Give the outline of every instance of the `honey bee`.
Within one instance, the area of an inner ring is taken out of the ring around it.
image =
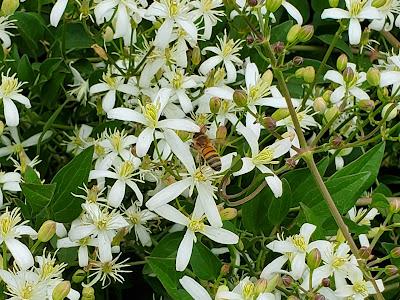
[[[212,142],[206,133],[206,126],[202,126],[199,132],[194,134],[192,146],[203,158],[206,162],[213,170],[217,171],[221,171],[221,160],[220,156],[214,146]]]

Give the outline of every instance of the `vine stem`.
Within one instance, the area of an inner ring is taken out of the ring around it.
[[[278,86],[285,99],[293,124],[301,146],[301,152],[305,152],[303,156],[326,203],[339,228],[346,239],[352,252],[357,259],[360,268],[366,276],[372,283],[376,291],[376,295],[373,296],[379,300],[385,300],[379,289],[375,281],[366,270],[364,265],[361,260],[358,248],[353,239],[343,219],[334,202],[332,197],[325,184],[318,170],[314,160],[312,152],[308,148],[306,140],[302,131],[300,123],[298,119],[297,114],[292,102],[291,97],[282,72],[277,64],[277,62],[268,39],[265,39],[263,44],[267,55],[271,62],[271,66],[278,82]]]

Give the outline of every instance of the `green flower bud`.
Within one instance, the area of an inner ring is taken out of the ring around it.
[[[333,118],[339,113],[339,109],[335,106],[329,108],[325,111],[324,116],[327,122],[331,122],[329,121]]]
[[[264,293],[267,287],[267,280],[262,278],[261,278],[257,280],[255,284],[255,288],[254,290],[255,294],[260,294]]]
[[[316,248],[314,248],[308,253],[307,254],[307,265],[309,266],[310,270],[314,270],[319,267],[319,266],[321,262],[321,255],[320,251]]]
[[[373,0],[371,4],[371,6],[376,7],[374,8],[379,8],[385,5],[387,1],[388,0]]]
[[[81,300],[95,300],[95,291],[93,287],[87,287],[87,286],[82,289],[82,295]]]
[[[56,231],[56,222],[55,222],[51,220],[48,220],[43,223],[38,232],[38,234],[37,239],[41,242],[46,242],[50,240],[54,235]]]
[[[394,258],[400,258],[400,247],[396,247],[394,248],[390,251],[390,254],[393,259]]]
[[[271,70],[266,70],[268,71],[265,71],[261,78],[264,83],[268,84],[269,87],[272,83],[273,79],[273,74]]]
[[[321,97],[319,97],[314,100],[313,105],[314,111],[321,113],[324,113],[327,108],[327,106],[325,100]]]
[[[13,14],[18,8],[20,4],[19,0],[3,0],[1,7],[1,11],[3,15],[8,16]]]
[[[368,45],[369,41],[370,41],[370,37],[371,29],[370,30],[367,26],[367,28],[365,28],[361,35],[360,44],[361,45]]]
[[[377,95],[379,100],[383,102],[387,102],[389,98],[388,99],[389,95],[389,92],[387,88],[385,87],[383,88],[381,88],[377,89]]]
[[[193,48],[192,53],[191,60],[192,64],[196,66],[200,64],[201,60],[201,52],[200,48],[196,46],[196,47]]]
[[[338,6],[339,2],[339,0],[329,0],[329,5],[334,8],[336,8]]]
[[[283,284],[287,287],[290,287],[294,281],[292,277],[288,275],[284,275],[282,276],[282,280]]]
[[[299,300],[299,298],[294,295],[290,295],[287,299],[288,300]]]
[[[352,68],[350,67],[346,67],[344,71],[343,72],[343,77],[344,81],[348,84],[352,82],[354,80],[355,76],[355,74]]]
[[[287,34],[287,36],[286,38],[288,43],[293,43],[298,37],[299,33],[301,29],[301,26],[297,24],[296,24],[292,26]]]
[[[233,208],[223,208],[219,213],[223,221],[227,220],[231,220],[235,218],[236,218],[237,214],[237,209]]]
[[[360,247],[359,252],[360,258],[364,259],[368,259],[370,257],[371,253],[371,248],[365,246],[361,246],[363,247]]]
[[[5,126],[3,122],[1,120],[0,123],[0,136],[3,135],[4,128]]]
[[[61,281],[53,290],[52,295],[52,299],[55,300],[62,300],[66,298],[70,291],[71,287],[71,285],[69,281]]]
[[[304,67],[300,68],[295,71],[295,77],[299,79],[302,78],[303,78],[305,69]]]
[[[268,11],[274,13],[282,4],[283,0],[266,0],[265,6]]]
[[[303,75],[304,81],[307,83],[312,83],[314,81],[315,77],[315,71],[314,67],[310,66],[309,66],[305,68]]]
[[[227,133],[227,128],[224,126],[222,125],[218,127],[216,133],[216,139],[220,141],[224,141],[226,139]]]
[[[280,108],[276,110],[271,116],[274,120],[278,121],[285,118],[290,115],[289,110],[286,108]]]
[[[209,105],[211,113],[216,114],[218,113],[221,107],[221,99],[217,97],[212,97],[210,100]]]
[[[79,269],[77,270],[76,270],[72,277],[72,282],[76,283],[80,283],[84,281],[86,277],[86,272],[84,270],[80,269]]]
[[[386,121],[390,121],[394,119],[397,115],[397,111],[398,112],[396,107],[392,108],[397,105],[393,103],[387,103],[382,110],[381,115],[383,119],[387,114],[388,114]],[[390,113],[389,110],[389,108],[390,109]],[[389,112],[389,115],[388,113]]]
[[[342,54],[338,57],[336,65],[339,72],[341,72],[347,67],[348,61],[348,57],[344,54]]]
[[[305,25],[301,27],[301,29],[298,34],[298,40],[301,42],[305,42],[309,41],[312,37],[314,33],[314,26],[312,25]]]
[[[400,211],[400,199],[398,198],[392,198],[389,203],[390,205],[390,211],[393,213],[399,213]]]
[[[225,275],[226,275],[230,272],[230,268],[231,268],[230,264],[226,263],[223,263],[220,271],[220,274]],[[222,287],[221,285],[220,287]],[[219,288],[218,289],[219,291]]]
[[[359,108],[363,110],[369,112],[374,110],[375,104],[373,100],[367,99],[362,99],[364,100],[360,100],[358,103]]]
[[[281,275],[277,274],[275,275],[267,282],[267,286],[265,290],[265,292],[271,292],[275,289],[278,284],[280,280],[280,276]]]
[[[113,36],[114,34],[113,29],[109,26],[107,26],[103,31],[102,36],[105,42],[111,42],[113,40]]]
[[[235,104],[239,107],[246,107],[247,105],[247,95],[245,91],[241,90],[235,90],[233,96],[233,100]]]
[[[379,86],[380,82],[380,72],[378,69],[374,68],[370,68],[367,72],[366,78],[367,78],[368,83],[372,86]]]
[[[386,266],[385,267],[385,274],[389,276],[393,276],[398,274],[399,272],[399,268],[394,265],[388,265]]]
[[[327,90],[323,93],[322,98],[328,103],[330,102],[330,98],[332,93],[332,90]]]

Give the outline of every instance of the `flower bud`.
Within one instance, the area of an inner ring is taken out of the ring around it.
[[[305,42],[309,41],[312,37],[314,33],[314,26],[312,25],[304,25],[303,27],[302,25],[300,32],[299,30],[298,39],[301,42]]]
[[[371,249],[370,247],[362,246],[361,248],[360,246],[359,252],[360,258],[364,259],[368,259],[370,257],[371,253]]]
[[[389,276],[393,276],[398,274],[399,272],[399,268],[394,265],[388,265],[386,266],[385,267],[385,274]]]
[[[400,247],[396,247],[392,249],[390,253],[391,257],[394,258],[400,258]]]
[[[329,0],[329,5],[334,8],[336,8],[338,6],[339,2],[339,0]]]
[[[228,220],[232,220],[232,219],[236,218],[237,214],[237,209],[233,208],[225,208],[219,212],[220,215],[222,220],[224,221]]]
[[[114,34],[113,29],[109,26],[107,26],[103,31],[102,35],[103,39],[106,43],[109,42],[111,42],[113,40],[113,36]]]
[[[106,61],[108,60],[108,57],[106,52],[102,47],[97,44],[93,44],[91,47],[100,58]]]
[[[335,106],[329,108],[325,111],[324,116],[327,122],[329,122],[339,113],[339,109]]]
[[[263,125],[266,129],[270,131],[274,131],[276,128],[276,123],[275,119],[274,119],[271,117],[267,116],[263,118]]]
[[[297,69],[295,72],[295,77],[299,79],[304,77],[305,68],[304,67]]]
[[[332,144],[334,147],[338,147],[342,144],[343,140],[342,136],[338,135],[335,135],[332,139]]]
[[[349,84],[350,83],[354,80],[355,76],[355,74],[352,68],[350,67],[346,67],[343,72],[343,78],[345,82]]]
[[[239,107],[246,107],[247,105],[247,95],[245,91],[241,90],[235,90],[233,94],[233,100],[235,104]]]
[[[314,300],[326,300],[325,296],[324,296],[321,294],[317,294],[314,296]]]
[[[286,287],[290,287],[291,286],[293,282],[293,278],[291,276],[287,275],[283,275],[282,277],[282,281],[283,283]]]
[[[274,120],[278,121],[285,118],[289,116],[289,110],[286,108],[280,108],[276,110],[271,116]]]
[[[46,242],[50,240],[54,235],[56,231],[56,222],[55,222],[51,220],[48,220],[43,223],[38,232],[38,234],[37,239],[41,242]]]
[[[224,126],[222,125],[218,127],[216,133],[216,139],[220,141],[224,141],[226,139],[227,133],[227,128]]]
[[[82,290],[82,295],[81,300],[95,300],[95,292],[93,287],[84,286]]]
[[[269,70],[265,71],[261,77],[262,81],[269,86],[272,84],[273,79],[273,75],[272,71],[268,69]]]
[[[322,97],[325,101],[325,102],[329,103],[330,102],[330,98],[333,92],[331,91],[333,90],[327,90],[323,93]]]
[[[256,0],[247,0],[247,2],[250,7],[254,7],[258,5],[258,1]]]
[[[299,65],[303,64],[304,60],[301,56],[295,56],[292,60],[292,61],[295,66],[299,66]]]
[[[373,0],[371,4],[371,6],[376,7],[374,8],[379,8],[385,5],[387,1],[388,0]]]
[[[224,300],[225,298],[225,297],[223,298],[219,295],[222,293],[229,292],[229,288],[225,285],[222,285],[218,287],[215,297],[215,300]]]
[[[53,290],[52,295],[52,299],[55,300],[62,300],[66,298],[70,291],[71,287],[71,285],[69,281],[61,281]]]
[[[5,125],[1,120],[0,123],[0,136],[3,135],[4,130],[5,126]]]
[[[80,269],[76,270],[74,274],[72,276],[72,282],[76,283],[80,283],[84,281],[86,277],[86,272],[84,270]]]
[[[221,99],[217,97],[212,97],[210,100],[209,105],[211,113],[216,114],[219,112],[221,105]]]
[[[266,0],[265,6],[267,10],[268,11],[274,13],[282,4],[283,0]]]
[[[360,45],[368,45],[370,40],[370,36],[371,30],[370,28],[366,27],[363,32],[362,32],[360,41]]]
[[[290,295],[287,299],[288,300],[299,300],[299,298],[294,295]]]
[[[191,60],[192,64],[196,66],[200,64],[201,60],[201,52],[200,48],[196,46],[197,47],[194,47],[192,51]]]
[[[379,86],[380,82],[380,72],[378,69],[374,68],[370,68],[367,72],[366,76],[368,83],[372,86]]]
[[[314,81],[315,77],[315,71],[314,67],[310,66],[309,66],[305,68],[303,75],[304,81],[307,83],[312,83]]]
[[[1,11],[3,15],[8,16],[13,14],[18,8],[20,4],[19,0],[3,0],[1,7]]]
[[[387,101],[389,96],[389,92],[387,88],[388,87],[383,87],[385,88],[381,88],[377,89],[377,95],[379,100],[383,102],[386,102]]]
[[[392,198],[391,200],[390,198],[389,204],[390,210],[392,213],[396,213],[400,212],[400,198]]]
[[[321,282],[322,286],[327,287],[331,286],[330,285],[330,279],[328,278],[323,278]]]
[[[220,274],[225,275],[226,275],[230,272],[230,268],[231,268],[230,264],[226,263],[225,263],[223,264],[222,264],[220,272]]]
[[[283,42],[279,41],[280,42],[277,42],[272,45],[272,49],[275,54],[280,54],[284,51],[285,47],[285,44]]]
[[[314,248],[308,253],[307,254],[307,265],[309,266],[310,270],[315,270],[320,265],[321,261],[321,255],[320,251],[316,248]]]
[[[267,288],[266,286],[265,292],[273,292],[271,291],[275,290],[276,286],[277,286],[280,279],[280,275],[278,274],[274,275],[267,283]]]
[[[292,43],[297,40],[301,29],[301,26],[298,24],[296,24],[292,26],[288,32],[286,38],[288,43]]]
[[[314,111],[321,113],[324,113],[327,107],[325,100],[321,97],[318,97],[314,100],[313,105]]]
[[[257,280],[255,284],[255,288],[254,290],[255,294],[260,294],[264,293],[267,287],[267,280],[262,278],[261,278]]]
[[[337,70],[340,72],[341,72],[347,67],[348,61],[348,57],[344,54],[342,54],[338,57],[336,65],[337,66]]]
[[[387,116],[386,121],[390,121],[394,119],[397,115],[397,109],[395,106],[394,108],[392,107],[396,105],[393,103],[387,103],[382,110],[381,115],[383,119],[387,114]],[[390,109],[390,113],[389,111]]]
[[[375,104],[373,100],[367,99],[363,99],[358,102],[358,105],[360,109],[368,112],[373,111]]]
[[[246,38],[246,42],[249,46],[250,45],[254,43],[254,39],[253,35],[249,34],[249,36],[248,34]]]

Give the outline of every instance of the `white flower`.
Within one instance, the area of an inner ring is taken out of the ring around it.
[[[22,104],[27,108],[30,108],[31,106],[29,99],[20,93],[22,91],[21,87],[24,83],[19,82],[14,73],[10,78],[9,74],[10,70],[8,70],[6,76],[3,72],[1,75],[2,79],[1,78],[0,93],[0,98],[3,102],[5,119],[8,126],[19,126],[19,115],[18,110],[16,106],[13,101],[16,101]]]
[[[210,51],[216,55],[209,58],[200,65],[199,70],[200,74],[206,75],[215,67],[222,62],[226,70],[227,77],[227,81],[230,83],[236,81],[237,72],[234,64],[241,65],[242,63],[241,59],[237,56],[242,47],[238,45],[242,42],[240,41],[235,41],[232,39],[228,39],[226,32],[221,40],[221,37],[217,37],[220,44],[219,48],[215,46],[206,47],[201,51],[204,52]]]
[[[13,20],[8,20],[8,16],[1,16],[0,19],[0,39],[2,42],[3,49],[4,48],[9,48],[11,45],[11,41],[10,37],[14,35],[7,30],[16,28],[16,27]]]
[[[73,84],[69,84],[68,86],[72,88],[74,88],[68,92],[71,95],[75,95],[76,97],[78,102],[80,102],[84,105],[86,105],[87,97],[89,90],[89,80],[84,80],[81,75],[72,65],[72,63],[69,64],[73,77]]]
[[[282,5],[290,16],[294,18],[299,25],[302,25],[303,22],[303,18],[301,14],[297,8],[293,5],[292,4],[285,0],[283,0]]]
[[[212,299],[209,294],[203,286],[202,286],[192,278],[187,276],[185,276],[178,280],[182,286],[190,295],[194,300],[212,300]]]
[[[150,230],[146,226],[148,221],[152,220],[157,218],[157,215],[146,209],[142,210],[140,208],[135,202],[125,211],[125,215],[127,216],[127,220],[129,224],[129,230],[134,229],[136,237],[140,242],[143,246],[151,247],[152,241],[150,235]]]
[[[69,237],[64,237],[66,238],[59,239],[57,242],[57,248],[64,248],[79,247],[78,250],[78,262],[80,267],[84,267],[88,265],[89,261],[89,253],[88,246],[98,247],[98,241],[99,240],[88,237],[86,237],[76,241],[72,241]]]
[[[82,124],[80,128],[76,128],[74,131],[74,135],[72,136],[67,135],[67,137],[71,140],[67,142],[66,141],[67,148],[67,152],[70,152],[76,155],[77,155],[87,148],[92,144],[94,138],[90,138],[91,132],[92,134],[93,129],[92,127],[85,124]]]
[[[82,207],[86,213],[78,225],[72,227],[68,235],[72,241],[77,241],[89,237],[97,237],[98,243],[99,255],[101,262],[108,262],[112,260],[111,242],[119,229],[129,226],[125,219],[116,211],[110,211],[106,208],[101,209],[97,204],[89,203],[83,203]]]
[[[7,156],[11,154],[15,154],[20,155],[26,148],[31,147],[37,144],[42,133],[39,133],[32,136],[21,142],[18,131],[17,127],[8,127],[10,135],[14,143],[4,135],[0,136],[2,141],[5,146],[0,148],[0,157]],[[52,133],[51,131],[47,131],[42,138],[42,142],[50,137]]]
[[[197,29],[193,21],[189,16],[189,11],[190,7],[188,1],[184,0],[161,0],[160,2],[154,1],[147,10],[147,14],[151,16],[159,17],[164,19],[164,21],[158,30],[154,42],[153,42],[156,47],[162,48],[166,48],[171,38],[174,25],[180,28],[186,32],[195,43],[197,40]]]
[[[352,207],[348,212],[348,214],[351,220],[356,223],[360,225],[364,225],[371,226],[371,222],[378,214],[379,216],[379,211],[375,208],[371,208],[367,213],[367,209],[362,208],[358,210],[357,211],[356,207]]]
[[[166,129],[181,130],[191,132],[199,132],[199,126],[195,124],[190,120],[186,119],[169,119],[159,120],[164,109],[169,100],[170,90],[162,88],[154,99],[152,103],[148,103],[141,107],[143,113],[140,113],[134,110],[126,108],[117,108],[110,110],[107,114],[109,118],[139,123],[144,125],[147,127],[139,134],[136,145],[136,154],[140,157],[145,156],[154,139],[156,129],[162,129],[165,131]]]
[[[275,296],[271,293],[259,293],[256,289],[256,284],[251,281],[249,277],[245,277],[244,279],[240,281],[238,285],[231,291],[219,291],[218,295],[220,300],[221,299],[244,300],[252,299],[257,300],[276,300]]]
[[[400,83],[400,55],[394,55],[387,58],[388,63],[389,64],[385,66],[386,68],[387,69],[381,72],[380,87],[383,87],[392,85],[392,95],[397,95],[399,91]]]
[[[21,222],[22,220],[19,212],[19,208],[15,208],[10,212],[7,207],[6,210],[0,217],[0,244],[5,243],[8,249],[11,253],[16,263],[22,270],[26,270],[34,265],[34,260],[32,254],[26,245],[25,245],[18,240],[22,235],[28,235],[35,239],[37,235],[36,231],[29,226],[25,225],[28,221]]]
[[[383,5],[378,8],[379,12],[382,14],[382,18],[373,20],[370,24],[369,27],[370,28],[377,31],[390,31],[393,29],[393,25],[397,26],[395,27],[400,27],[400,1],[398,0],[387,0]],[[398,15],[395,17],[394,13]]]
[[[312,234],[315,230],[316,226],[308,223],[304,223],[300,229],[300,233],[289,237],[284,240],[279,240],[273,241],[267,245],[267,248],[271,249],[272,251],[280,253],[285,255],[286,262],[290,258],[291,268],[291,272],[288,273],[296,280],[302,277],[303,273],[306,268],[305,258],[307,253],[314,248],[314,244],[309,242]]]
[[[273,160],[280,157],[287,153],[291,147],[291,143],[289,138],[277,141],[273,144],[266,147],[260,151],[258,142],[259,132],[257,133],[247,127],[242,126],[236,130],[244,136],[251,149],[251,157],[243,157],[242,160],[243,164],[241,169],[233,174],[235,176],[246,174],[256,168],[266,175],[265,179],[267,183],[276,197],[281,197],[283,192],[282,187],[282,183],[278,176],[275,175],[271,169],[265,165],[280,163]]]
[[[195,20],[202,19],[204,23],[204,31],[202,37],[203,39],[208,40],[210,39],[212,32],[212,28],[216,25],[218,21],[220,21],[219,17],[224,15],[224,12],[216,10],[216,9],[224,5],[221,0],[198,0],[196,1],[192,1],[191,3],[194,8],[190,13],[192,18]]]
[[[41,300],[46,299],[47,293],[45,282],[41,281],[38,274],[32,271],[19,270],[15,270],[14,272],[4,270],[0,270],[0,276],[2,280],[6,283],[7,291],[5,293],[12,297],[8,299],[13,299],[17,300],[21,299],[28,300]]]
[[[348,63],[347,67],[351,68],[354,74],[354,78],[349,82],[345,82],[343,75],[337,71],[333,70],[328,70],[324,77],[324,80],[329,80],[339,85],[332,93],[330,97],[331,102],[335,104],[341,102],[345,98],[351,95],[352,96],[359,100],[366,99],[370,99],[369,95],[364,91],[360,87],[365,80],[366,82],[366,72],[360,72],[358,73],[356,69],[356,65],[352,63]]]
[[[346,297],[344,298],[350,297],[356,300],[360,300],[368,298],[369,295],[377,293],[373,285],[370,281],[364,281],[362,271],[358,269],[358,270],[349,274],[348,278],[352,283],[351,285],[347,284],[338,286],[335,292],[338,297]],[[382,281],[383,280],[379,279],[375,281],[377,285],[380,292],[384,291],[384,286]]]
[[[166,219],[173,222],[187,227],[186,232],[178,248],[176,260],[176,271],[184,271],[190,261],[193,245],[197,240],[196,235],[197,232],[202,234],[214,241],[223,244],[236,244],[240,238],[237,235],[225,229],[211,226],[204,224],[204,212],[201,204],[197,203],[191,216],[192,217],[187,217],[178,210],[168,204],[155,208],[154,211],[161,216]]]
[[[65,10],[68,3],[68,0],[57,0],[52,9],[50,13],[50,24],[55,27],[57,27],[60,20]]]
[[[19,173],[15,172],[7,172],[0,171],[0,207],[3,206],[3,201],[4,197],[3,195],[3,191],[9,191],[16,192],[21,191],[20,185],[19,185],[21,181],[21,176]]]
[[[335,164],[336,170],[339,170],[343,168],[344,166],[344,161],[343,157],[348,155],[352,152],[353,148],[346,148],[340,150],[335,157]],[[337,150],[328,150],[328,152],[332,154],[336,153]]]
[[[194,188],[196,188],[197,194],[196,203],[200,203],[204,210],[208,220],[213,227],[222,227],[222,221],[216,204],[214,198],[216,198],[215,193],[217,187],[213,185],[213,180],[218,174],[209,167],[205,166],[196,167],[194,160],[192,156],[188,145],[182,142],[182,140],[171,130],[165,132],[169,144],[173,152],[184,165],[189,173],[187,177],[175,182],[158,192],[147,201],[146,205],[150,210],[154,210],[159,207],[173,200],[183,193],[185,190],[189,189],[189,195],[193,194]],[[233,154],[221,158],[222,167],[219,173],[223,172],[230,166]]]
[[[118,155],[125,160],[131,159],[132,154],[129,148],[137,142],[137,137],[132,135],[128,135],[124,130],[121,131],[117,130],[111,131],[107,132],[106,130],[103,134],[103,139],[97,144],[102,147],[105,155],[103,159],[107,160],[107,159],[112,161]]]
[[[134,96],[137,95],[138,90],[136,86],[129,82],[124,84],[124,79],[122,76],[114,75],[109,72],[103,74],[102,79],[103,82],[94,85],[90,87],[90,94],[94,94],[99,93],[106,92],[102,100],[102,107],[105,112],[109,111],[114,107],[116,99],[116,93],[117,91],[121,92],[125,94]]]
[[[348,31],[350,44],[355,45],[360,43],[361,35],[362,31],[360,23],[362,21],[365,19],[378,19],[382,18],[382,14],[375,8],[371,6],[371,0],[345,0],[347,10],[339,8],[330,8],[324,10],[321,16],[322,19],[328,18],[337,19],[349,19],[349,26]]]

